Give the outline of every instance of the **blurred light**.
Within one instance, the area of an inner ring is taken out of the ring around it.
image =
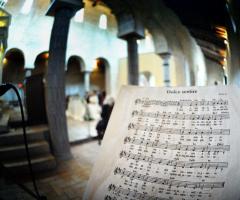
[[[98,67],[100,60],[99,59],[95,59],[94,63],[93,66],[94,64],[93,71],[98,71]]]
[[[49,53],[45,53],[41,56],[45,59],[48,59],[49,57]]]
[[[82,23],[84,20],[84,8],[82,8],[82,9],[78,11],[75,15],[74,19],[77,23],[78,22]]]
[[[18,88],[23,88],[23,84],[22,83],[18,83]]]
[[[217,36],[226,40],[228,39],[228,34],[226,28],[226,27],[221,26],[217,26],[216,25],[215,30]]]
[[[105,14],[101,14],[103,15],[100,15],[99,22],[99,28],[103,29],[107,29],[107,16]]]
[[[219,54],[223,57],[226,57],[227,55],[227,54],[226,50],[221,49],[223,50],[218,50]]]
[[[7,21],[2,20],[1,22],[0,20],[0,27],[6,27],[7,25]]]
[[[28,14],[30,12],[33,2],[33,0],[25,0],[25,1],[21,10],[21,13],[24,14]]]
[[[237,30],[236,25],[230,10],[228,5],[230,2],[230,0],[226,0],[229,2],[227,3],[226,4],[226,8],[230,18],[232,26],[234,32],[235,34]]]
[[[0,45],[0,50],[1,52],[0,53],[3,53],[4,51],[4,46],[2,41]]]
[[[7,58],[3,58],[3,63],[5,66],[8,62]]]

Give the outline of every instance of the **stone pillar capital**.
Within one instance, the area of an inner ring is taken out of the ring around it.
[[[121,12],[115,14],[118,22],[118,37],[125,40],[128,40],[128,38],[144,39],[145,37],[144,28],[140,20],[139,20],[135,17],[133,13],[127,12]]]
[[[48,9],[46,15],[51,16],[55,16],[55,15],[59,10],[63,9],[67,9],[72,10],[72,16],[70,17],[73,17],[77,11],[84,7],[84,4],[82,0],[53,0]]]
[[[158,54],[162,59],[167,60],[169,59],[172,54],[169,52],[161,52],[163,53],[158,53]]]

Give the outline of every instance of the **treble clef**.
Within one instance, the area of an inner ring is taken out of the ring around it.
[[[116,169],[115,167],[114,174],[115,175],[121,173],[121,170],[118,166]]]
[[[140,103],[141,103],[141,99],[136,99],[135,102],[136,105]]]
[[[120,156],[121,159],[123,157],[126,156],[126,152],[125,151],[121,151]]]
[[[135,115],[138,115],[138,111],[134,110],[132,113],[133,118]]]
[[[129,137],[125,137],[124,142],[124,144],[130,142],[131,140],[131,138]]]
[[[134,124],[133,123],[129,123],[128,127],[128,131],[129,130],[134,128]]]

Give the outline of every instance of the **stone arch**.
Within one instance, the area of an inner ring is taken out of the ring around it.
[[[44,51],[40,53],[36,56],[36,58],[34,62],[34,70],[32,72],[33,75],[38,74],[46,74],[47,69],[48,65],[49,53],[48,51]]]
[[[112,10],[115,15],[117,16],[119,12],[119,7],[121,7],[122,12],[129,13],[133,16],[132,18],[134,19],[136,24],[141,23],[144,27],[148,29],[153,36],[154,41],[157,54],[162,53],[166,53],[162,51],[170,52],[172,54],[174,63],[175,64],[176,74],[178,75],[176,85],[186,85],[185,77],[187,73],[186,71],[185,63],[187,62],[189,66],[188,74],[190,74],[191,80],[191,85],[206,85],[206,67],[203,53],[193,37],[190,34],[188,30],[181,22],[177,15],[171,9],[166,6],[162,0],[159,0],[147,2],[143,0],[135,1],[128,1],[128,4],[123,4],[121,0],[110,1],[103,0]],[[164,44],[163,47],[158,45],[160,45],[162,40]]]
[[[177,76],[176,77],[176,85],[189,85],[186,81],[188,79],[185,77],[190,77],[190,86],[191,85],[206,85],[206,76],[205,72],[206,68],[203,54],[200,48],[197,44],[195,40],[190,34],[186,27],[183,26],[177,15],[173,11],[166,7],[161,0],[159,2],[155,1],[150,8],[145,11],[141,18],[145,27],[148,28],[153,37],[156,55],[167,52],[171,53],[171,55]],[[184,67],[187,62],[190,68]],[[155,13],[155,15],[151,15],[151,11]],[[156,9],[161,10],[161,12],[157,12]],[[148,19],[151,18],[151,20]]]
[[[66,87],[65,92],[66,96],[79,95],[83,97],[84,95],[84,75],[85,63],[83,59],[79,56],[75,55],[73,55],[69,57],[67,62],[65,76],[65,85]]]
[[[91,89],[94,90],[107,91],[105,92],[110,93],[110,65],[107,59],[102,57],[97,57],[95,61],[95,65],[92,72],[91,71],[90,77]]]
[[[25,57],[23,51],[17,48],[14,48],[7,50],[3,58],[2,64],[3,66],[3,77],[2,81],[5,82],[9,82],[17,84],[19,83],[23,83],[25,76],[24,66],[25,64]]]
[[[75,55],[73,55],[69,57],[67,63],[66,67],[68,68],[66,69],[67,71],[72,70],[73,70],[74,67],[76,71],[77,70],[79,70],[76,68],[80,68],[78,69],[83,72],[85,69],[85,63],[83,59],[79,56]]]

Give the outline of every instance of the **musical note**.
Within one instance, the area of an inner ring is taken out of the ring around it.
[[[167,119],[184,120],[217,120],[228,119],[230,118],[229,113],[217,114],[190,114],[166,113],[165,112],[161,113],[157,111],[158,112],[144,112],[143,110],[139,111],[136,111],[136,110],[132,112],[132,116],[148,117],[153,118]]]
[[[135,198],[133,199],[142,200],[171,200],[168,198],[164,198],[152,196],[142,193],[130,190],[131,189],[126,189],[122,187],[118,187],[112,184],[109,187],[109,191],[113,194],[120,195],[124,197]]]
[[[176,167],[189,168],[205,168],[210,169],[208,168],[220,169],[227,168],[228,166],[228,162],[198,162],[180,161],[172,160],[157,158],[146,156],[139,154],[137,154],[129,153],[125,151],[121,151],[120,156],[120,158],[125,158],[134,160],[147,162],[162,165],[172,166]]]
[[[131,123],[129,123],[128,128],[128,130],[134,129],[132,130],[148,131],[162,133],[168,134],[185,135],[229,135],[230,133],[230,129],[179,129],[165,128],[160,127],[162,126],[155,127],[157,126],[151,126],[143,125],[136,123],[137,124]]]
[[[227,88],[223,86],[215,87],[171,88],[154,88],[151,92],[151,88],[124,88],[121,92],[107,130],[101,158],[93,169],[94,173],[90,180],[92,186],[87,191],[88,199],[125,200],[145,200],[206,199],[215,199],[222,200],[235,198],[240,199],[240,192],[238,192],[238,172],[231,169],[238,169],[239,164],[238,153],[238,146],[240,140],[237,133],[240,129],[238,104],[240,97],[239,89]]]
[[[161,143],[154,141],[148,141],[140,139],[135,139],[128,137],[127,136],[124,140],[124,144],[129,143],[137,145],[142,145],[142,146],[158,148],[162,149],[173,150],[194,151],[207,152],[221,152],[230,151],[230,145],[208,145],[191,145],[177,144]]]
[[[143,99],[136,99],[135,101],[135,105],[141,105],[145,107],[153,106],[165,106],[163,107],[170,106],[211,106],[224,105],[228,105],[228,100],[218,99],[217,101],[216,99],[210,100],[188,100],[172,101],[168,101],[158,100],[146,98],[141,98]]]
[[[116,172],[113,174],[118,175],[125,176],[130,179],[140,180],[141,181],[153,183],[157,184],[166,185],[173,187],[177,187],[192,188],[196,189],[197,188],[212,188],[210,189],[217,188],[223,188],[225,184],[225,182],[197,182],[187,181],[183,181],[172,179],[167,179],[145,175],[119,168],[117,168],[113,171]]]

